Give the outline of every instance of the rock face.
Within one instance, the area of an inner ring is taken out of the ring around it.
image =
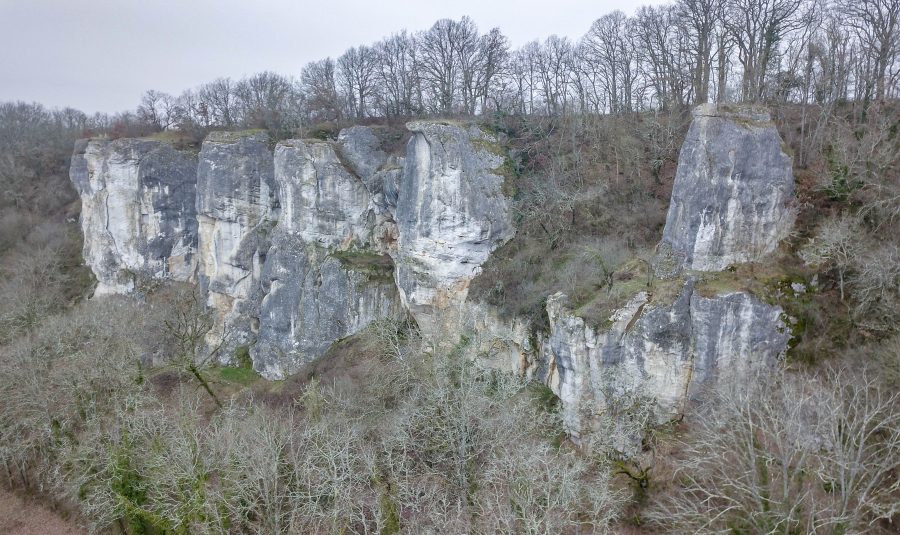
[[[294,236],[307,243],[315,243],[323,247],[336,247],[347,248],[368,242],[373,222],[372,216],[371,196],[362,180],[344,167],[331,143],[289,140],[278,144],[274,154],[275,177],[281,201],[282,211],[277,229],[279,233]]]
[[[399,301],[393,281],[393,264],[389,257],[376,252],[370,242],[378,211],[360,173],[370,177],[377,173],[377,166],[364,167],[372,161],[361,156],[356,170],[345,167],[338,154],[359,150],[360,142],[348,147],[322,142],[291,140],[280,143],[275,149],[274,162],[275,177],[282,208],[261,278],[264,297],[261,302],[259,339],[252,351],[254,366],[261,374],[270,379],[281,378],[324,354],[333,342],[357,332],[376,319],[399,316]],[[375,138],[367,128],[355,127],[352,135],[340,135],[343,140],[361,138],[366,142]]]
[[[751,108],[727,108],[706,103],[693,111],[694,118],[680,153],[671,202],[663,235],[663,243],[685,268],[702,271],[719,271],[732,264],[753,261],[774,250],[792,227],[794,217],[791,205],[794,189],[791,157],[785,154],[780,137],[767,112]]]
[[[434,327],[435,312],[463,302],[466,297],[469,283],[493,250],[510,239],[515,232],[511,222],[509,201],[501,192],[503,179],[496,171],[503,163],[503,158],[489,150],[497,141],[476,127],[465,129],[458,126],[426,122],[411,122],[406,126],[414,134],[407,147],[406,162],[398,197],[395,217],[399,235],[398,249],[393,254],[396,265],[396,280],[403,302],[421,327],[427,331]]]
[[[546,302],[551,332],[543,348],[549,385],[561,397],[566,428],[576,437],[586,437],[611,425],[619,429],[612,436],[635,436],[641,419],[664,421],[682,413],[685,402],[705,383],[724,376],[743,378],[756,368],[773,366],[786,351],[790,335],[780,307],[764,303],[741,291],[706,297],[696,292],[690,278],[672,303],[655,303],[647,292],[640,292],[611,316],[609,329],[592,328],[568,308],[564,294],[554,294]],[[754,261],[773,250],[792,228],[794,186],[791,161],[767,112],[751,108],[728,108],[702,104],[694,112],[694,119],[681,150],[669,212],[654,268],[658,277],[675,279],[683,269],[718,272],[732,264]],[[616,445],[624,451],[635,448],[635,443]]]
[[[253,343],[258,326],[258,305],[261,298],[260,276],[269,245],[268,235],[278,216],[279,205],[274,178],[272,151],[268,148],[268,136],[262,133],[242,132],[213,132],[204,141],[200,152],[197,173],[197,209],[199,224],[199,273],[201,285],[208,291],[208,304],[216,313],[217,323],[207,338],[210,345],[228,342],[223,355],[227,359],[228,349]]]
[[[782,321],[783,313],[780,307],[764,304],[742,291],[707,298],[695,292],[693,282],[688,281],[672,304],[654,304],[647,292],[641,292],[610,317],[611,327],[603,332],[588,325],[568,308],[566,296],[558,292],[548,299],[547,308],[551,329],[544,351],[550,370],[549,385],[562,400],[565,427],[577,438],[598,430],[612,418],[617,426],[629,418],[640,417],[634,411],[649,408],[652,419],[663,422],[680,414],[686,401],[705,381],[724,376],[739,377],[754,369],[774,365],[783,354],[790,336]]]
[[[297,371],[301,366],[322,356],[334,342],[358,332],[377,319],[398,317],[402,312],[393,279],[392,263],[388,257],[364,258],[357,265],[347,258],[357,253],[332,253],[323,248],[298,242],[275,242],[274,253],[266,263],[262,279],[263,288],[266,293],[261,305],[259,338],[252,351],[254,368],[268,379],[279,379]]]
[[[354,127],[341,131],[337,142],[287,140],[270,149],[268,135],[251,132],[211,133],[196,157],[151,140],[84,141],[77,144],[70,175],[82,196],[85,257],[100,281],[97,293],[132,291],[135,275],[195,280],[205,290],[217,321],[207,340],[227,360],[238,346],[248,346],[255,368],[268,379],[282,378],[323,355],[334,342],[358,332],[374,321],[410,313],[426,336],[445,328],[473,333],[472,346],[488,366],[518,373],[547,383],[562,400],[565,425],[575,438],[583,439],[611,424],[619,427],[646,417],[662,422],[679,414],[690,397],[708,380],[773,365],[784,352],[789,338],[781,310],[740,291],[705,297],[696,291],[693,280],[668,282],[678,295],[665,301],[641,291],[610,317],[608,326],[594,328],[570,310],[562,293],[548,297],[549,333],[537,332],[523,318],[503,318],[491,306],[467,301],[468,286],[490,254],[514,235],[509,199],[503,195],[502,158],[495,138],[478,128],[415,120],[406,126],[412,134],[404,157],[386,154],[372,128]],[[682,269],[713,271],[769,253],[790,229],[793,186],[790,160],[766,114],[748,110],[726,111],[701,105],[682,149],[672,201],[660,251],[668,262],[656,262],[674,279]]]
[[[167,142],[145,139],[127,139],[111,140],[94,139],[80,141],[76,144],[69,175],[82,199],[81,225],[85,237],[83,255],[99,282],[94,294],[123,293],[133,290],[137,278],[169,278],[184,281],[192,277],[196,265],[197,225],[195,204],[197,163],[196,156],[175,149]]]

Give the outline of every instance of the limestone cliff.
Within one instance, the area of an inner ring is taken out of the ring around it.
[[[493,250],[510,239],[515,231],[511,221],[510,202],[501,191],[503,179],[496,171],[503,163],[503,159],[489,149],[497,142],[494,138],[476,127],[465,128],[454,125],[417,121],[406,124],[413,135],[407,147],[406,162],[397,201],[396,215],[399,237],[398,249],[393,254],[396,265],[396,281],[403,301],[422,329],[433,328],[435,312],[465,301],[469,283]]]
[[[371,127],[343,129],[336,141],[285,140],[272,149],[267,135],[256,132],[210,133],[197,157],[152,140],[85,141],[77,144],[71,174],[84,202],[85,257],[100,281],[97,293],[131,291],[135,273],[152,277],[197,278],[218,321],[207,339],[212,348],[226,341],[222,355],[226,361],[237,346],[248,346],[256,369],[269,379],[282,378],[323,355],[334,342],[358,332],[374,321],[410,313],[426,336],[447,328],[474,334],[471,340],[484,365],[525,375],[548,384],[561,398],[566,427],[576,439],[587,437],[607,424],[621,425],[631,407],[646,407],[656,422],[676,416],[700,385],[721,375],[741,375],[760,366],[771,366],[784,353],[788,339],[781,309],[740,291],[703,296],[694,289],[695,271],[713,271],[769,253],[790,229],[793,188],[790,160],[766,114],[751,109],[729,110],[699,107],[683,148],[661,250],[671,266],[675,298],[666,299],[641,291],[611,316],[607,326],[590,326],[567,306],[564,294],[547,298],[548,332],[537,331],[523,318],[503,318],[490,305],[467,301],[468,285],[492,252],[514,235],[510,200],[502,193],[504,156],[496,139],[478,127],[417,120],[406,125],[412,134],[403,156],[387,154]],[[686,280],[676,275],[684,268],[690,271]]]
[[[694,118],[681,149],[671,201],[663,236],[663,247],[677,257],[676,263],[695,271],[719,271],[732,264],[754,261],[771,252],[792,228],[794,218],[791,204],[794,192],[791,157],[785,153],[779,134],[766,111],[748,107],[728,107],[709,104],[697,107],[692,114]]]
[[[359,173],[371,177],[378,169],[371,159],[359,158],[355,169],[345,166],[339,155],[359,150],[359,142],[348,147],[319,141],[288,140],[277,144],[274,159],[275,176],[282,208],[278,222],[272,233],[272,245],[263,270],[259,339],[252,352],[255,368],[268,378],[281,378],[324,354],[333,342],[357,332],[376,319],[399,316],[399,301],[393,281],[393,264],[389,257],[377,252],[371,240],[377,219],[373,197]],[[367,127],[355,127],[352,135],[342,135],[341,139],[372,139]]]
[[[588,325],[568,308],[566,296],[558,293],[548,299],[547,308],[551,329],[544,351],[550,370],[548,384],[562,400],[565,426],[576,438],[597,430],[603,418],[624,418],[641,403],[650,406],[652,418],[659,422],[673,418],[681,413],[687,400],[707,381],[723,376],[740,377],[755,369],[774,365],[785,351],[791,334],[782,321],[783,313],[780,307],[763,303],[744,292],[735,292],[706,298],[696,292],[692,281],[688,281],[673,303],[654,303],[648,292],[641,292],[609,318],[611,324],[608,329],[598,329]]]
[[[268,234],[277,219],[279,206],[274,178],[272,151],[268,148],[268,137],[265,133],[243,132],[212,132],[202,144],[197,172],[197,209],[199,224],[199,274],[201,283],[208,293],[208,303],[215,312],[217,321],[207,340],[213,346],[225,341],[228,349],[253,343],[258,326],[258,306],[261,296],[259,281],[269,245]]]
[[[82,206],[81,225],[85,237],[83,255],[99,282],[94,294],[121,293],[133,290],[137,278],[170,278],[183,281],[191,278],[196,264],[197,226],[195,203],[197,162],[196,155],[176,150],[166,142],[147,139],[122,139],[116,140],[92,139],[79,141],[76,145],[71,164],[70,177],[81,197]]]

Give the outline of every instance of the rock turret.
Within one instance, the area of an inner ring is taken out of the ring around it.
[[[184,281],[192,277],[196,263],[197,225],[195,204],[197,160],[195,155],[174,149],[168,142],[148,139],[79,140],[76,145],[69,176],[81,196],[82,206],[81,223],[85,239],[83,256],[99,281],[94,294],[121,293],[131,291],[139,278],[169,278]]]
[[[743,378],[754,369],[773,366],[785,354],[790,336],[781,307],[762,302],[743,290],[705,296],[698,294],[691,274],[676,299],[657,303],[648,292],[640,292],[609,318],[609,329],[593,328],[568,308],[564,294],[549,297],[547,307],[551,332],[543,348],[549,384],[562,400],[566,428],[575,436],[586,436],[606,425],[627,426],[636,407],[645,407],[657,422],[677,416],[702,383],[723,376]],[[792,228],[794,186],[791,161],[767,112],[756,108],[703,105],[694,110],[694,119],[681,150],[669,212],[657,262],[657,275],[675,279],[683,269],[717,273],[732,264],[754,261],[773,250]],[[626,451],[635,444],[619,444]]]
[[[753,107],[706,104],[696,108],[693,113],[694,118],[681,149],[671,201],[663,236],[663,249],[676,257],[676,263],[688,269],[703,271],[719,271],[732,264],[751,262],[773,251],[790,230],[794,219],[793,207],[794,183],[791,158],[784,150],[782,141],[767,111]]]
[[[497,140],[477,127],[464,128],[454,125],[417,121],[406,124],[413,135],[407,147],[406,162],[397,202],[396,219],[399,235],[398,250],[393,254],[397,267],[396,280],[404,303],[421,327],[427,330],[433,325],[435,312],[465,301],[469,283],[493,250],[510,239],[515,231],[511,221],[510,202],[502,193],[503,177],[496,171],[505,161],[491,149]]]

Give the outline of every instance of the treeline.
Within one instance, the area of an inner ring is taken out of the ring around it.
[[[157,129],[261,127],[288,132],[302,125],[341,120],[429,115],[473,115],[489,113],[554,116],[574,113],[615,114],[652,109],[669,109],[711,101],[788,102],[829,106],[851,100],[862,106],[898,96],[900,4],[895,0],[677,0],[669,5],[640,7],[632,17],[618,10],[598,18],[578,41],[556,35],[514,49],[498,27],[482,33],[470,18],[438,20],[429,30],[412,33],[402,31],[373,44],[352,47],[338,57],[311,62],[295,78],[265,71],[239,80],[221,78],[175,96],[157,91],[147,91],[136,111],[113,117],[98,116],[93,122],[112,131],[134,129],[136,124]]]
[[[85,133],[86,119],[83,113],[71,109],[49,110],[37,104],[13,103],[0,103],[0,276],[0,302],[0,346],[28,332],[48,315],[62,310],[81,297],[92,282],[90,272],[83,264],[81,256],[82,237],[76,221],[78,212],[77,195],[68,178],[69,159],[74,141]]]

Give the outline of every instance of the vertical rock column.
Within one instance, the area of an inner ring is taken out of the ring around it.
[[[220,355],[227,360],[235,347],[252,344],[255,340],[258,329],[259,304],[262,294],[259,282],[269,245],[269,234],[276,220],[279,206],[274,178],[272,154],[267,134],[254,132],[213,132],[203,141],[197,173],[197,208],[199,223],[199,280],[208,292],[208,303],[216,313],[216,324],[208,335],[207,342],[214,347],[225,344]]]
[[[175,149],[166,142],[148,139],[93,139],[77,141],[72,159],[70,177],[82,199],[81,223],[84,236],[83,256],[99,281],[94,295],[131,292],[140,278],[168,278],[184,281],[192,277],[196,263],[197,231],[195,202],[197,161],[195,155]]]
[[[754,261],[773,251],[792,228],[794,215],[791,205],[794,189],[791,157],[785,153],[782,141],[766,110],[745,106],[732,106],[705,104],[696,108],[693,113],[694,118],[681,149],[671,201],[663,236],[662,249],[675,256],[675,265],[698,271],[720,271],[732,264]]]
[[[406,164],[400,186],[395,215],[399,233],[398,248],[392,254],[396,264],[396,281],[405,305],[425,332],[433,331],[441,314],[464,302],[468,291],[468,285],[492,251],[510,239],[515,232],[510,215],[510,202],[502,193],[503,178],[498,171],[504,160],[497,152],[495,139],[475,126],[466,128],[442,123],[418,121],[406,124],[414,134],[407,146]]]
[[[695,288],[693,272],[685,282],[674,280],[664,284],[684,284],[677,299],[657,301],[650,292],[641,292],[611,316],[608,330],[589,326],[566,305],[565,295],[550,296],[547,306],[551,333],[544,347],[550,386],[562,399],[565,427],[575,438],[586,437],[602,429],[626,440],[616,445],[624,451],[635,447],[634,440],[639,440],[634,423],[642,419],[641,410],[648,409],[659,422],[680,415],[687,400],[706,382],[723,377],[744,379],[755,369],[774,366],[786,351],[790,337],[780,306],[764,303],[743,290],[702,296]],[[767,112],[756,108],[703,105],[694,110],[694,119],[681,150],[671,202],[657,264],[657,275],[676,279],[682,270],[718,272],[733,264],[755,261],[774,250],[791,229],[794,186],[791,161]]]
[[[273,244],[262,275],[263,289],[266,293],[261,305],[259,340],[252,352],[255,368],[267,378],[280,378],[295,371],[304,364],[322,356],[335,341],[357,332],[376,319],[396,316],[401,312],[393,279],[393,265],[390,258],[376,250],[371,241],[377,208],[363,178],[374,174],[387,155],[368,150],[370,158],[359,159],[361,165],[356,172],[344,164],[339,154],[342,145],[314,140],[286,140],[275,148],[274,170],[282,206],[279,222],[273,232]],[[356,127],[358,138],[370,131]]]

